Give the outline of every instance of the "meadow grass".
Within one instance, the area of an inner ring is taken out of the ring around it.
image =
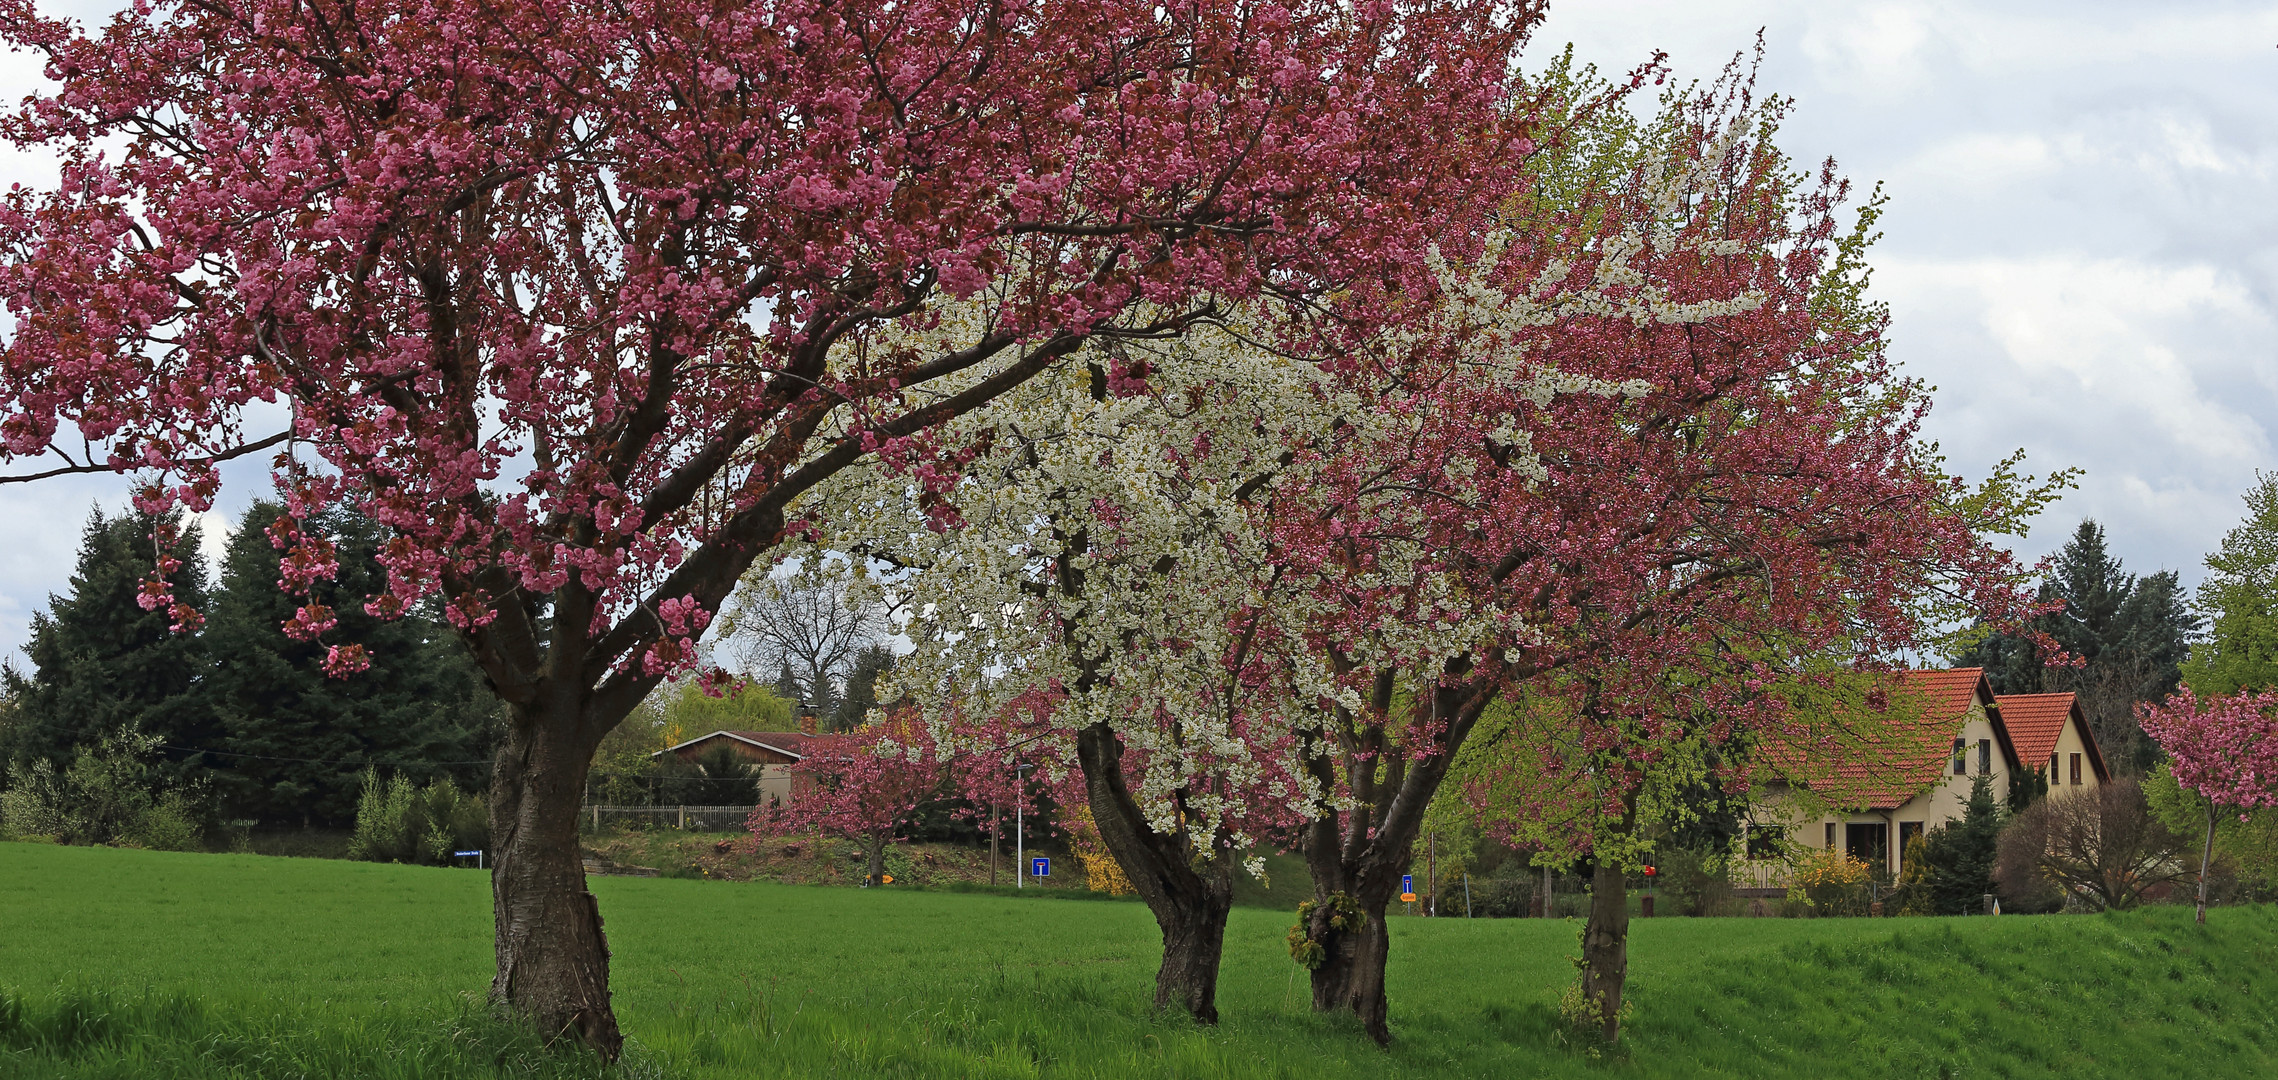
[[[0,1076],[51,1077],[1129,1077],[2124,1077],[2180,1069],[2215,1077],[2278,1075],[2278,912],[2265,908],[2219,910],[2199,929],[2184,908],[2106,916],[1859,920],[1655,919],[1634,924],[1631,993],[1637,1007],[1622,1046],[1606,1051],[1561,1029],[1553,1002],[1571,979],[1576,925],[1544,920],[1396,919],[1390,982],[1395,1045],[1380,1051],[1342,1017],[1315,1015],[1282,940],[1290,914],[1237,908],[1230,924],[1216,1030],[1149,1010],[1158,937],[1144,906],[974,895],[654,879],[595,879],[614,954],[615,1005],[632,1045],[624,1069],[601,1071],[575,1053],[548,1052],[479,1005],[490,972],[488,878],[472,871],[341,862],[0,844]]]

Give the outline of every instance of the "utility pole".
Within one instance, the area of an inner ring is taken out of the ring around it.
[[[1427,917],[1436,917],[1436,871],[1435,867],[1436,847],[1436,832],[1427,833],[1427,900],[1425,911]]]
[[[1024,837],[1025,772],[1030,766],[1024,763],[1016,766],[1016,779],[1018,783],[1016,790],[1016,889],[1025,888],[1026,867]]]

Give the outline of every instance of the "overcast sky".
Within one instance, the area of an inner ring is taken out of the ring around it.
[[[2203,556],[2244,512],[2240,497],[2258,470],[2278,467],[2278,239],[2278,198],[2278,4],[2209,2],[1835,2],[1831,0],[1565,0],[1537,38],[1544,52],[1571,40],[1582,59],[1622,70],[1664,49],[1680,77],[1711,77],[1762,28],[1768,50],[1761,86],[1797,99],[1783,146],[1807,162],[1830,156],[1863,185],[1882,180],[1891,199],[1874,265],[1876,294],[1894,309],[1893,356],[1938,389],[1930,429],[1957,470],[1974,477],[2018,447],[2036,472],[2074,465],[2086,471],[2080,487],[2046,517],[2020,551],[2034,557],[2061,543],[2083,515],[2099,519],[2130,570],[2177,569],[2195,583]],[[0,489],[0,655],[19,656],[29,615],[66,587],[81,523],[93,501],[123,506],[122,482],[81,479]],[[20,55],[0,58],[0,99],[14,101],[36,85],[37,65]],[[40,182],[53,174],[48,162],[0,151],[0,182]],[[223,507],[233,514],[260,488],[260,470],[242,470]],[[109,3],[49,4],[45,7],[99,14]]]

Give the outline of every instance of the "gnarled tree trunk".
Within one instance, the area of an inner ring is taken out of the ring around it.
[[[1601,1026],[1601,1035],[1609,1046],[1618,1040],[1620,1011],[1626,975],[1626,942],[1629,925],[1625,876],[1620,866],[1600,862],[1593,875],[1590,911],[1584,932],[1581,977],[1583,992]]]
[[[1121,769],[1122,743],[1105,724],[1095,724],[1077,733],[1078,758],[1085,775],[1088,801],[1099,836],[1155,916],[1163,936],[1164,952],[1157,980],[1156,1009],[1175,1003],[1201,1023],[1216,1024],[1215,994],[1225,927],[1232,899],[1231,854],[1206,842],[1198,851],[1189,833],[1164,834],[1154,829],[1130,793]]]
[[[1303,930],[1324,949],[1319,964],[1311,971],[1312,1007],[1319,1012],[1350,1010],[1359,1019],[1365,1031],[1380,1044],[1389,1042],[1388,1003],[1384,985],[1389,953],[1389,940],[1386,914],[1389,900],[1352,897],[1350,908],[1340,913],[1317,892],[1316,904]],[[1333,919],[1349,924],[1342,931],[1331,924]]]
[[[1390,1041],[1385,976],[1389,952],[1386,913],[1403,873],[1408,872],[1426,809],[1445,778],[1455,754],[1499,688],[1500,663],[1495,677],[1478,677],[1469,660],[1452,661],[1444,673],[1452,678],[1419,704],[1420,718],[1441,721],[1417,726],[1434,734],[1430,747],[1401,747],[1391,742],[1384,720],[1396,689],[1391,671],[1378,673],[1366,718],[1339,712],[1337,727],[1321,745],[1337,748],[1341,761],[1324,752],[1309,757],[1304,766],[1326,792],[1344,786],[1354,802],[1351,811],[1327,809],[1306,828],[1305,852],[1315,891],[1313,908],[1301,932],[1321,949],[1311,975],[1314,1008],[1319,1011],[1351,1010],[1378,1044]]]
[[[492,836],[496,974],[489,994],[493,1001],[530,1021],[548,1038],[573,1036],[613,1061],[621,1050],[622,1038],[611,1008],[608,975],[609,953],[596,900],[586,887],[577,823],[587,770],[597,741],[582,731],[580,701],[551,701],[516,710],[493,767],[489,810]]]

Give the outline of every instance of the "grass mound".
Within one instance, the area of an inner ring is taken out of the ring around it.
[[[1577,927],[1572,922],[1397,919],[1390,987],[1395,1046],[1381,1052],[1341,1017],[1315,1015],[1282,939],[1289,913],[1237,908],[1230,925],[1216,1030],[1150,1011],[1158,934],[1144,906],[953,893],[624,878],[595,880],[613,949],[617,1008],[633,1048],[625,1069],[601,1070],[574,1054],[549,1053],[470,999],[490,978],[488,880],[472,870],[0,844],[0,988],[0,1077],[1110,1077],[1345,1078],[1593,1076],[1642,1077],[2079,1077],[2152,1075],[2186,1061],[2208,1077],[2278,1075],[2278,1022],[2257,1005],[2278,995],[2278,911],[2220,909],[2203,929],[2177,908],[2095,917],[1845,920],[1654,919],[1634,923],[1631,1034],[1612,1052],[1563,1038],[1552,1005],[1570,978]]]

